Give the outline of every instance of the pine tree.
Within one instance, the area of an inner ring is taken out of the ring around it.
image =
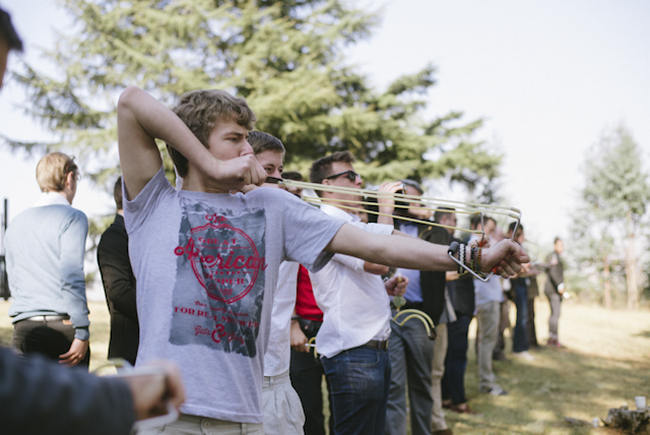
[[[491,186],[498,173],[501,157],[487,150],[483,143],[471,139],[482,121],[464,122],[461,113],[454,112],[435,119],[423,119],[426,92],[435,82],[435,67],[427,66],[420,71],[397,78],[383,91],[372,89],[365,78],[346,64],[345,53],[348,46],[369,35],[378,20],[377,15],[355,8],[340,0],[227,1],[217,0],[144,0],[133,2],[110,0],[63,0],[64,6],[76,24],[69,35],[61,35],[57,48],[44,55],[61,69],[59,74],[49,76],[26,64],[15,76],[27,87],[31,98],[27,112],[47,125],[57,139],[54,143],[42,144],[11,142],[13,146],[27,148],[46,146],[51,149],[63,148],[77,155],[94,181],[109,185],[117,168],[115,103],[120,92],[128,85],[138,85],[171,106],[179,95],[189,90],[204,88],[222,88],[246,99],[258,117],[257,128],[278,136],[287,146],[287,167],[305,172],[311,161],[333,151],[348,149],[359,159],[359,170],[369,182],[408,177],[420,180],[445,175],[470,187]]]
[[[604,135],[589,153],[584,165],[585,185],[581,193],[581,204],[574,215],[573,238],[576,245],[574,255],[580,264],[594,267],[603,274],[605,290],[611,284],[610,273],[616,273],[617,269],[611,267],[621,262],[627,290],[627,304],[629,308],[637,308],[639,300],[640,252],[638,248],[644,228],[644,217],[647,211],[647,204],[650,199],[650,185],[647,174],[643,169],[640,149],[628,131],[623,127],[619,127],[614,132]]]

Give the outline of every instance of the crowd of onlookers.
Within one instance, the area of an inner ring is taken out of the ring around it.
[[[362,178],[354,169],[354,156],[342,150],[313,161],[308,178],[318,197],[319,208],[302,200],[299,184],[282,181],[302,179],[299,173],[283,173],[285,150],[279,138],[254,130],[255,115],[244,100],[218,90],[188,92],[171,110],[142,90],[130,86],[120,96],[117,111],[121,176],[114,185],[116,217],[99,241],[97,258],[111,318],[108,358],[121,358],[140,368],[161,359],[173,362],[143,376],[103,380],[74,369],[66,370],[27,355],[38,354],[65,365],[88,367],[90,334],[83,267],[88,222],[84,213],[72,207],[80,171],[74,159],[61,152],[48,153],[37,163],[36,176],[42,195],[38,204],[13,218],[4,240],[12,304],[9,312],[14,326],[13,345],[25,358],[2,349],[3,374],[0,378],[0,402],[18,398],[8,414],[8,428],[34,434],[47,425],[53,433],[126,433],[135,419],[174,414],[167,402],[182,412],[175,421],[150,420],[137,433],[325,433],[321,386],[328,386],[331,433],[407,433],[450,433],[441,408],[471,413],[464,390],[469,322],[476,315],[480,391],[495,396],[506,394],[493,375],[492,358],[499,355],[499,340],[507,315],[503,289],[509,291],[517,309],[512,351],[523,358],[530,358],[532,306],[529,302],[536,270],[521,247],[524,227],[512,225],[503,238],[493,218],[473,215],[470,225],[477,235],[468,240],[456,240],[457,218],[453,207],[430,209],[415,201],[404,207],[394,194],[422,197],[424,189],[414,180],[397,180],[379,185],[375,211],[363,210]],[[548,271],[547,288],[553,311],[549,344],[556,346],[562,280],[559,241],[555,253],[543,267]],[[167,179],[156,139],[166,142],[178,178],[174,187]],[[3,57],[21,41],[3,15]],[[41,411],[49,402],[33,395],[49,379],[51,397],[57,398],[55,416]],[[471,278],[459,264],[479,272],[495,272],[486,280]],[[403,321],[391,320],[404,309],[413,314]],[[66,419],[71,422],[67,430],[58,428]]]

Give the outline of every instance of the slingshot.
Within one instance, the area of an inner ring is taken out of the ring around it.
[[[304,182],[268,177],[266,182],[304,189],[343,193],[349,195],[351,199],[340,199],[328,198],[328,202],[335,203],[337,207],[355,212],[361,209],[366,213],[380,216],[384,216],[420,224],[467,232],[471,234],[480,234],[480,238],[474,242],[478,246],[483,246],[487,241],[484,230],[485,218],[487,214],[502,216],[515,222],[513,238],[520,223],[521,217],[521,211],[517,208],[492,204],[484,204],[410,195],[403,193],[391,193],[368,189],[361,189]],[[434,213],[438,211],[467,215],[480,214],[481,230],[445,225],[431,221],[395,214],[388,214],[362,207],[370,205],[378,205],[379,201],[392,196],[394,209],[408,209],[415,206],[420,210]],[[407,301],[401,296],[395,296],[392,303],[398,311],[391,320],[401,327],[411,319],[417,319],[423,324],[428,337],[432,340],[436,338],[435,324],[428,314],[420,310],[414,309],[401,310]],[[479,270],[474,270],[462,261],[453,256],[450,251],[449,257],[461,268],[483,282],[487,282],[492,273],[484,273]],[[311,203],[318,204],[322,202],[319,197],[303,196],[304,200]],[[317,355],[313,337],[306,345]]]
[[[424,220],[397,214],[388,214],[366,208],[362,206],[376,206],[380,200],[392,197],[395,210],[400,209],[407,210],[414,206],[421,210],[433,213],[437,211],[446,212],[453,212],[458,215],[480,215],[481,228],[484,228],[485,215],[502,216],[509,220],[516,222],[512,238],[516,234],[521,218],[521,211],[517,208],[495,204],[485,204],[450,200],[439,198],[410,195],[403,193],[391,193],[368,189],[361,189],[312,183],[271,177],[267,177],[266,182],[304,189],[311,189],[315,191],[322,191],[342,193],[350,195],[350,199],[338,199],[328,198],[328,202],[334,203],[339,208],[355,212],[361,209],[366,213],[378,216],[385,216],[400,220],[459,231],[481,236],[476,243],[481,246],[487,242],[484,231],[456,226],[445,225],[428,220]],[[475,270],[449,253],[450,258],[467,273],[484,282],[488,280],[492,273],[484,273],[479,270]],[[319,197],[309,196],[303,196],[304,201],[319,205],[322,201]]]

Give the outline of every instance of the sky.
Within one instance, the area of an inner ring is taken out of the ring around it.
[[[356,65],[376,86],[383,88],[399,75],[416,72],[427,64],[435,64],[437,83],[428,94],[427,118],[453,111],[463,111],[467,121],[482,117],[486,123],[474,136],[504,156],[500,186],[504,204],[520,208],[528,238],[549,249],[554,236],[568,237],[570,218],[583,183],[581,166],[602,134],[620,125],[625,125],[641,148],[646,169],[650,158],[650,2],[643,0],[546,0],[542,1],[484,0],[394,0],[379,2],[351,2],[380,10],[381,20],[371,37],[346,50],[347,62]],[[54,47],[54,29],[64,29],[71,23],[54,2],[43,0],[0,0],[0,4],[12,13],[14,23],[26,43],[25,55],[30,63],[39,64],[37,46]],[[35,160],[0,147],[0,197],[9,197],[11,218],[34,203],[39,194],[34,177]],[[0,133],[17,139],[40,139],[49,137],[47,132],[21,114],[16,106],[28,102],[22,90],[8,82],[0,99]],[[83,178],[74,205],[92,216],[110,213],[113,207],[110,195],[95,190]],[[461,195],[456,191],[442,191],[449,195]]]

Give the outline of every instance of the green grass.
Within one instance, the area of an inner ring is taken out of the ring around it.
[[[617,433],[603,428],[573,427],[565,422],[564,416],[590,421],[595,417],[605,418],[609,409],[626,404],[633,408],[634,396],[641,395],[650,396],[650,311],[609,311],[599,307],[579,305],[569,302],[563,304],[560,322],[560,337],[567,347],[564,351],[545,348],[532,352],[535,358],[532,362],[516,359],[508,352],[508,361],[496,361],[494,367],[500,384],[510,393],[506,396],[495,397],[478,393],[476,358],[474,351],[475,323],[470,327],[469,361],[466,378],[466,391],[470,405],[477,415],[457,414],[447,410],[446,416],[449,427],[457,434],[547,433],[560,434]],[[91,370],[106,360],[109,320],[105,302],[90,302],[89,306],[91,313]],[[546,341],[548,305],[542,296],[536,302],[536,323],[540,344]],[[9,302],[0,301],[0,343],[10,344],[12,329],[7,313]],[[511,345],[511,338],[507,337],[508,351]]]
[[[635,395],[650,395],[650,312],[608,311],[602,308],[564,303],[560,326],[560,336],[567,349],[558,350],[545,347],[531,352],[535,358],[532,362],[518,359],[508,352],[508,360],[495,362],[494,367],[499,383],[510,393],[506,396],[495,397],[478,393],[477,367],[473,341],[475,325],[470,328],[471,341],[466,379],[466,390],[469,402],[476,415],[458,414],[448,411],[446,416],[449,427],[457,433],[497,434],[502,433],[551,433],[556,434],[617,433],[612,430],[570,426],[565,420],[565,416],[590,421],[596,417],[605,419],[609,410],[626,404],[633,408]],[[540,343],[545,343],[547,335],[548,304],[543,296],[536,301],[536,324]],[[507,348],[511,348],[511,339],[507,336]]]

